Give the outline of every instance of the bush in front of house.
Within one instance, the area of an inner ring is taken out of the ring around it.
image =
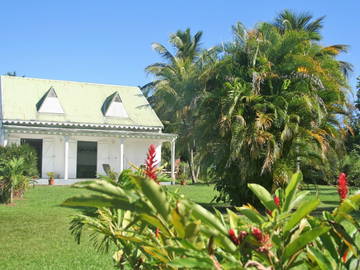
[[[13,202],[13,198],[22,197],[25,192],[29,187],[31,183],[33,177],[38,176],[37,161],[37,155],[34,149],[28,145],[12,145],[5,147],[0,147],[0,202],[9,203]]]

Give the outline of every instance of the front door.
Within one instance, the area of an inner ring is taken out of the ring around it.
[[[22,144],[26,144],[32,147],[35,151],[37,155],[37,167],[39,175],[41,175],[42,169],[42,158],[43,140],[41,139],[28,139],[24,138],[20,140],[21,145]]]
[[[85,141],[78,141],[77,144],[77,178],[94,178],[96,177],[97,167],[97,142]]]

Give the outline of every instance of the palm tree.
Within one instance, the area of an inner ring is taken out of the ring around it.
[[[282,11],[281,11],[275,19],[273,23],[274,26],[279,29],[280,32],[283,33],[289,30],[302,31],[306,31],[311,35],[311,39],[316,40],[321,40],[320,31],[323,27],[323,23],[325,16],[320,17],[315,20],[312,15],[306,12],[304,13],[297,13],[287,9]]]
[[[3,193],[5,192],[6,201],[10,203],[12,203],[13,202],[14,192],[16,188],[29,182],[29,181],[28,177],[24,176],[24,159],[22,158],[14,158],[10,160],[1,168],[1,173],[2,177],[1,181],[3,186]]]
[[[222,59],[217,75],[218,80],[204,97],[201,113],[202,137],[209,138],[202,146],[204,160],[213,166],[218,177],[217,189],[221,191],[222,200],[230,195],[233,202],[240,203],[248,202],[246,183],[251,182],[259,183],[270,189],[286,183],[289,174],[296,169],[297,157],[300,155],[302,164],[315,157],[318,162],[325,162],[327,153],[339,146],[341,133],[337,115],[345,113],[347,103],[345,90],[348,86],[344,75],[341,71],[341,63],[335,59],[336,54],[329,53],[329,50],[312,41],[314,33],[301,31],[286,31],[282,33],[273,25],[263,24],[253,30],[247,31],[239,24],[234,27],[234,42],[225,45]]]
[[[202,63],[204,56],[201,51],[200,44],[202,32],[197,32],[193,37],[189,28],[184,31],[178,31],[170,36],[170,43],[175,49],[175,54],[173,54],[164,46],[158,43],[153,43],[153,49],[159,53],[166,62],[155,63],[147,67],[146,71],[151,74],[155,75],[155,80],[141,88],[150,95],[149,99],[158,114],[165,124],[166,131],[171,132],[175,132],[179,134],[179,146],[178,150],[186,154],[191,173],[192,182],[196,182],[196,177],[194,161],[194,157],[196,150],[196,143],[194,137],[194,129],[199,96],[203,90],[202,73]]]

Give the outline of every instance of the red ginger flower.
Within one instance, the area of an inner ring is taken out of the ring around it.
[[[263,235],[260,229],[255,227],[252,229],[252,233],[255,238],[260,242],[263,240]]]
[[[229,237],[231,240],[235,245],[239,245],[240,242],[235,233],[234,229],[229,229],[229,233],[228,231]]]
[[[156,150],[155,145],[151,144],[149,147],[147,155],[147,158],[145,162],[146,163],[145,174],[146,175],[150,178],[155,181],[157,180],[157,167],[156,169],[157,163],[155,159],[156,155]]]
[[[275,196],[274,198],[274,202],[278,208],[279,206],[280,208],[280,201],[279,197]]]
[[[340,197],[340,201],[342,201],[346,198],[348,193],[348,189],[346,175],[345,173],[340,173],[338,180],[338,192]]]

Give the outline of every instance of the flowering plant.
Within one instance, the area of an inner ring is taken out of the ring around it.
[[[338,186],[337,188],[340,199],[340,201],[344,201],[342,200],[346,199],[348,192],[348,187],[347,183],[346,174],[341,172],[338,178]]]
[[[147,153],[147,157],[145,161],[145,169],[144,171],[146,176],[148,176],[148,177],[156,182],[157,182],[157,167],[158,163],[155,158],[156,158],[156,149],[154,144],[151,144],[149,148]]]
[[[117,266],[123,269],[217,269],[243,269],[247,267],[254,267],[258,269],[292,269],[301,265],[303,269],[346,269],[358,263],[359,248],[357,239],[360,226],[351,216],[352,211],[358,209],[360,202],[360,194],[347,197],[332,213],[324,211],[320,216],[309,215],[321,204],[317,197],[309,197],[309,191],[298,192],[298,187],[302,179],[301,173],[294,174],[285,189],[278,189],[272,195],[262,186],[255,184],[248,184],[249,188],[258,198],[265,209],[258,210],[250,205],[235,208],[236,212],[227,208],[227,214],[223,214],[216,210],[212,212],[176,193],[170,192],[153,181],[148,181],[153,174],[149,173],[145,177],[133,174],[128,176],[134,185],[124,187],[100,180],[79,183],[75,186],[97,192],[97,194],[73,197],[65,201],[63,205],[76,206],[98,207],[101,213],[107,213],[106,218],[102,217],[95,221],[90,221],[89,217],[83,218],[83,226],[94,226],[101,221],[102,226],[95,231],[101,234],[105,234],[117,249],[116,256]],[[150,154],[148,167],[152,169],[153,154]],[[113,228],[105,231],[104,228]]]

